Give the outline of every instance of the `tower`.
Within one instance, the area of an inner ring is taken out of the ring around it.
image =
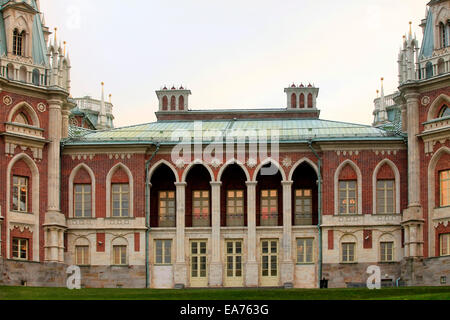
[[[319,92],[319,89],[312,85],[305,86],[301,84],[297,86],[294,84],[284,89],[287,96],[287,109],[317,110],[317,103],[316,103]]]
[[[182,86],[178,89],[174,86],[169,90],[165,85],[162,90],[155,91],[159,101],[159,112],[174,111],[187,111],[189,106],[188,101],[189,95],[191,95],[191,91],[187,89]]]
[[[450,72],[450,0],[433,0],[428,3],[428,7],[426,11],[426,17],[422,21],[421,25],[423,32],[423,40],[422,47],[418,56],[418,79],[427,79]]]
[[[32,0],[26,1],[14,0],[0,0],[0,44],[0,75],[10,80],[17,81],[38,86],[56,86],[66,91],[70,91],[70,60],[64,49],[58,44],[55,30],[54,42],[47,47],[47,43],[50,33],[44,23],[43,18],[39,11],[39,2]]]
[[[16,163],[23,160],[31,173],[24,174],[23,178],[33,186],[27,196],[33,205],[22,207],[23,211],[30,215],[33,219],[26,218],[26,215],[18,215],[14,218],[12,203],[7,201],[0,204],[5,210],[7,223],[0,226],[6,236],[5,257],[14,258],[14,253],[11,249],[15,231],[17,237],[28,237],[27,244],[30,248],[30,261],[64,262],[64,232],[67,226],[65,217],[61,210],[60,197],[61,182],[60,175],[60,141],[68,135],[68,122],[70,111],[75,105],[70,98],[70,60],[65,48],[58,42],[56,31],[52,43],[48,44],[50,32],[44,24],[43,17],[39,11],[39,0],[0,0],[0,93],[4,104],[0,122],[9,124],[0,129],[0,149],[7,150],[5,158],[0,161],[7,169],[7,182],[13,176]],[[4,197],[10,193],[11,186],[2,191]],[[17,231],[17,225],[25,227]],[[45,184],[38,183],[45,180]]]

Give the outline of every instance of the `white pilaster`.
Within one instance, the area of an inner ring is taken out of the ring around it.
[[[247,188],[247,206],[248,238],[247,240],[248,244],[247,253],[246,276],[245,282],[247,287],[254,287],[258,285],[258,280],[259,276],[258,269],[258,264],[256,258],[256,190],[257,182],[249,181],[246,182]]]
[[[210,266],[209,281],[209,286],[222,286],[223,280],[222,274],[223,270],[221,259],[221,254],[220,241],[221,237],[220,233],[221,219],[220,195],[221,189],[221,182],[211,182],[212,192],[211,198],[212,202],[212,253]]]
[[[283,254],[281,266],[281,276],[282,284],[292,283],[294,279],[294,264],[292,258],[292,189],[293,181],[282,181],[283,193],[283,231],[282,246]]]
[[[186,182],[180,183],[175,183],[176,189],[176,259],[174,271],[174,276],[175,284],[181,284],[186,286],[187,282],[187,268],[185,258],[185,202]]]

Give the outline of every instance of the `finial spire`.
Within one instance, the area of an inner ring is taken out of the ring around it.
[[[55,26],[54,31],[54,45],[56,45],[57,41],[57,30],[58,30]]]
[[[66,54],[66,48],[67,42],[65,41],[63,42],[64,46],[64,57]]]
[[[112,103],[112,94],[109,94],[109,103]]]
[[[412,35],[412,23],[410,20],[409,25],[409,34],[411,38]]]

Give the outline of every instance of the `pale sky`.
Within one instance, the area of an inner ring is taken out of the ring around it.
[[[261,108],[280,108],[286,106],[285,87],[293,83],[313,83],[320,88],[318,103],[322,119],[368,124],[372,123],[373,101],[380,86],[380,78],[385,77],[385,94],[393,92],[398,85],[397,58],[403,35],[409,31],[408,21],[413,21],[413,30],[421,44],[422,31],[419,25],[425,14],[427,0],[231,0],[225,1],[204,0],[41,0],[41,10],[50,29],[58,26],[58,39],[67,41],[71,61],[72,97],[89,95],[99,99],[101,92],[100,82],[104,81],[106,94],[112,94],[116,127],[156,121],[154,113],[159,108],[155,91],[163,86],[182,85],[193,91],[189,103],[190,109]]]

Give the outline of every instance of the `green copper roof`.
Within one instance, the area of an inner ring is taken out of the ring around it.
[[[32,55],[35,64],[40,65],[49,66],[47,58],[47,47],[45,42],[41,19],[39,13],[36,13],[33,23]],[[7,54],[5,29],[3,15],[0,11],[0,55]],[[22,1],[29,5],[38,12],[38,8],[36,4],[35,0],[24,0]],[[11,1],[9,0],[0,0],[0,9]],[[16,3],[21,1],[16,0]]]
[[[403,138],[391,132],[369,126],[316,119],[268,119],[266,120],[230,120],[188,121],[164,121],[100,131],[85,131],[72,135],[65,141],[65,145],[116,143],[140,143],[157,142],[167,144],[177,143],[180,141],[172,138],[173,133],[177,131],[187,133],[188,137],[194,138],[194,134],[201,134],[193,130],[199,130],[200,123],[204,142],[212,141],[216,133],[225,138],[226,135],[252,131],[258,133],[265,132],[270,139],[271,132],[277,131],[280,137],[280,142],[292,142],[313,139],[326,141],[341,140],[399,140]]]

